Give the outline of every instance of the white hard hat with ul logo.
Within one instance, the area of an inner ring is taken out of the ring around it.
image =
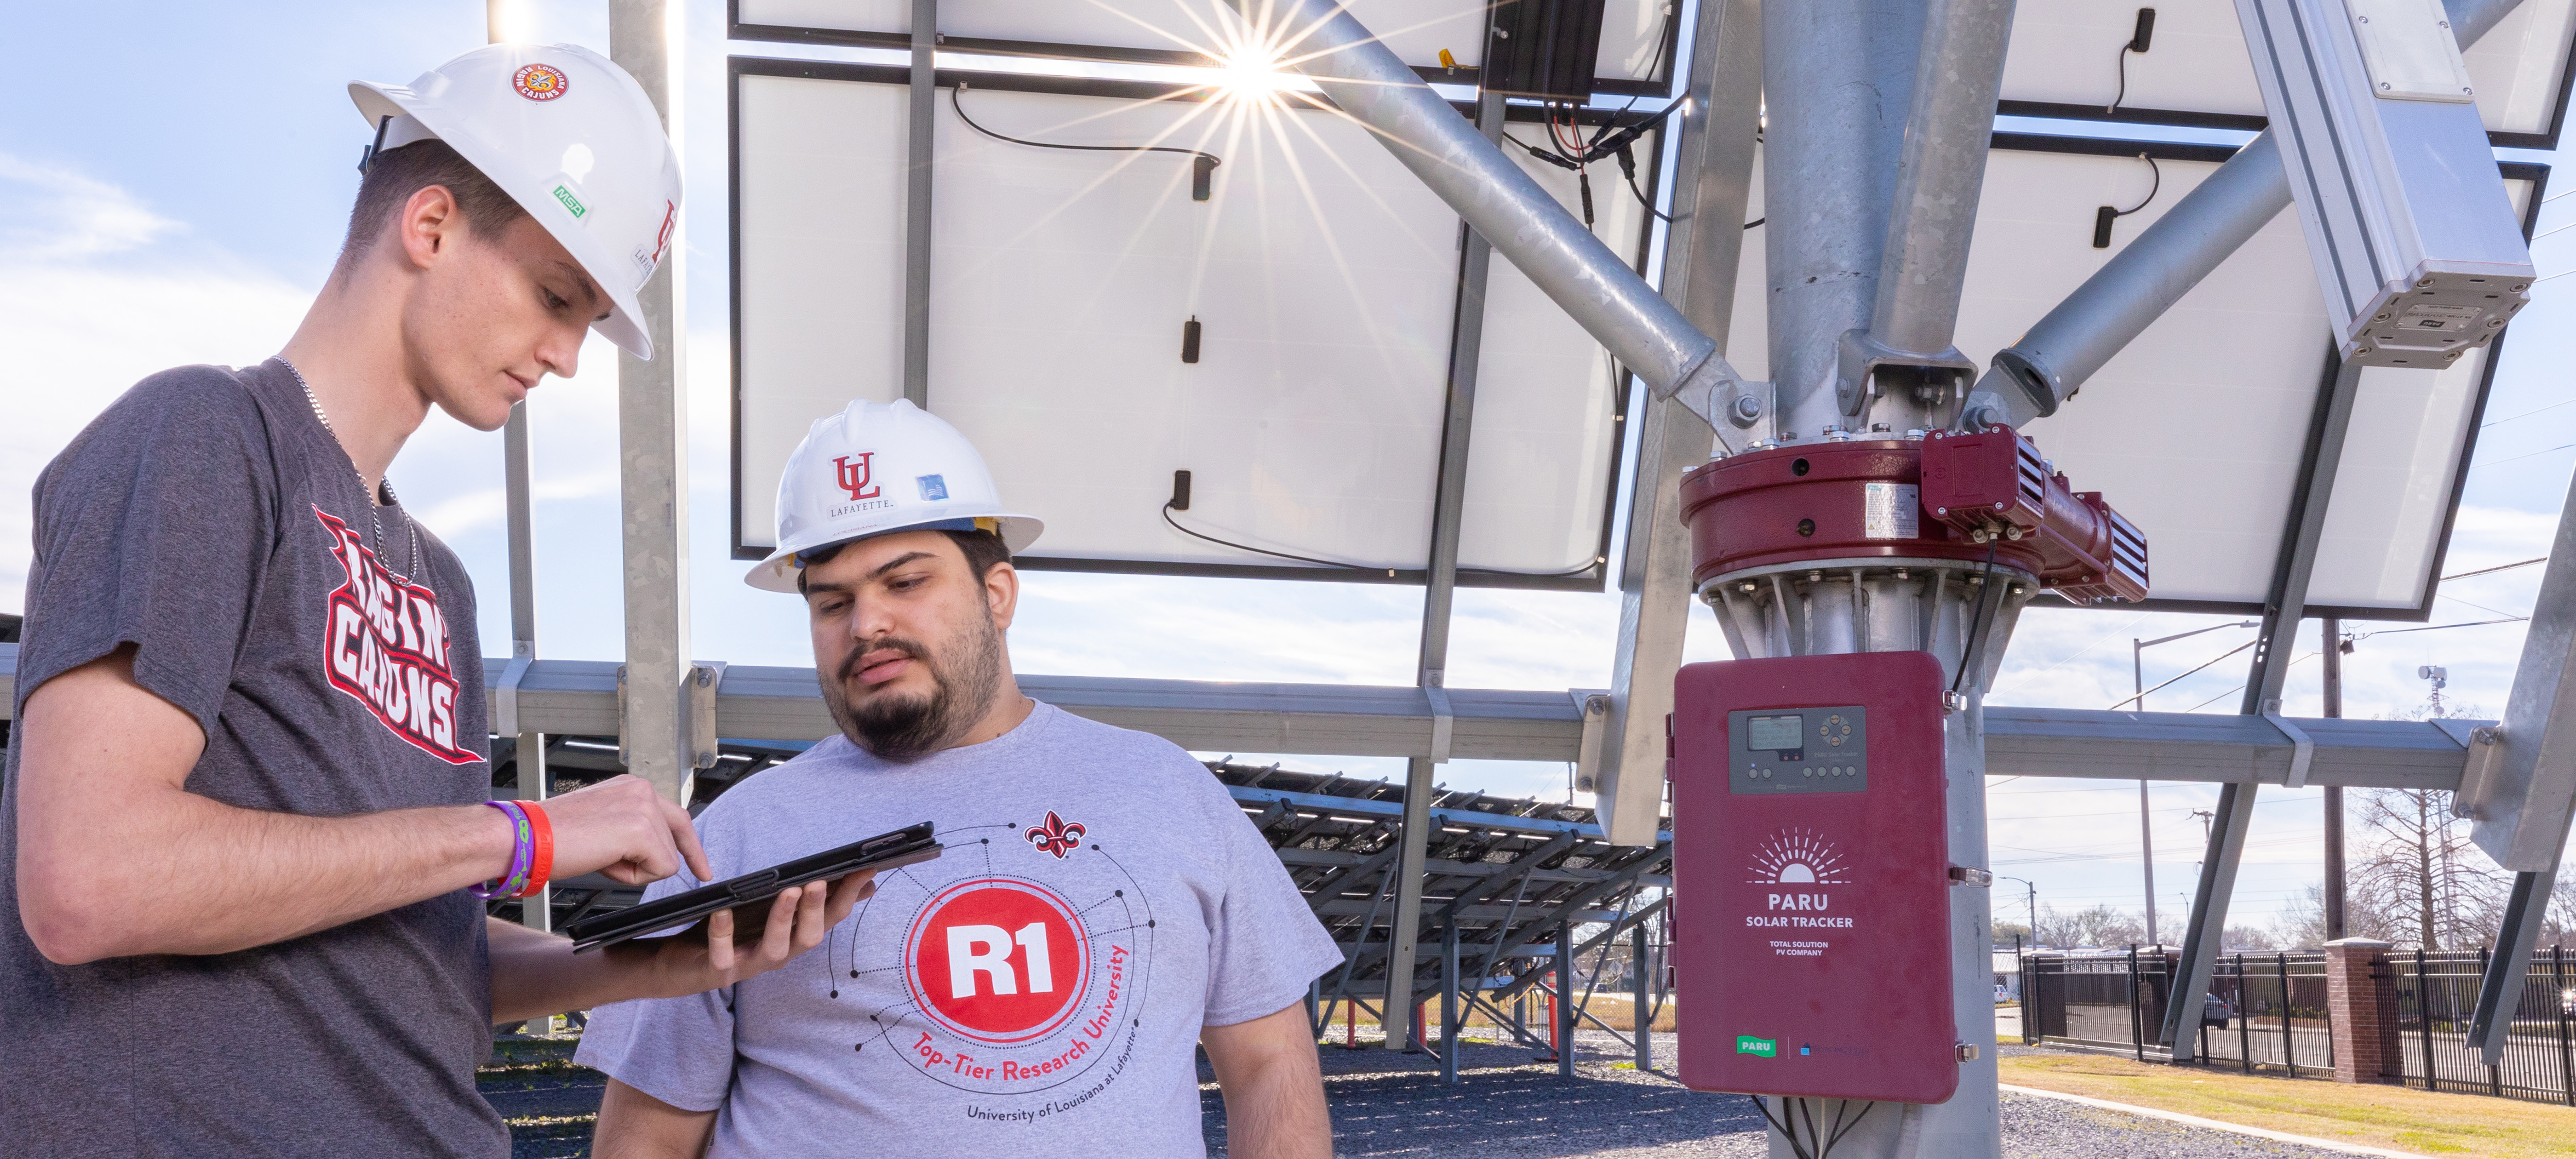
[[[379,134],[375,149],[391,149],[428,139],[442,140],[521,205],[564,246],[610,299],[611,311],[594,329],[640,359],[653,356],[636,297],[666,256],[677,222],[682,185],[678,161],[648,95],[626,71],[590,50],[570,45],[495,44],[470,51],[416,78],[409,86],[352,81],[349,94]]]
[[[776,506],[777,549],[744,577],[751,587],[794,594],[800,553],[863,538],[906,530],[983,530],[997,533],[1012,553],[1023,551],[1044,529],[1040,520],[1004,509],[989,469],[975,448],[948,423],[902,399],[889,404],[853,400],[844,411],[817,420],[787,462],[780,481]]]

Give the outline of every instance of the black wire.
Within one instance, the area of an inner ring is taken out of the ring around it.
[[[1823,1159],[1845,1134],[1859,1125],[1876,1105],[1874,1101],[1864,1105],[1860,1114],[1852,1118],[1849,1123],[1838,1128],[1818,1152],[1817,1159]],[[1847,1107],[1847,1099],[1844,1105]]]
[[[1670,223],[1676,221],[1675,217],[1656,210],[1652,202],[1637,184],[1633,174],[1626,176],[1626,184],[1641,205],[1654,219]]]
[[[1344,570],[1393,573],[1396,569],[1354,564],[1265,549],[1222,539],[1196,531],[1179,524],[1172,516],[1173,508],[1168,501],[1161,510],[1164,521],[1176,530],[1204,541],[1239,550]],[[1573,569],[1550,573],[1529,573],[1486,568],[1460,567],[1455,570],[1462,573],[1520,576],[1535,578],[1554,578],[1584,574],[1601,566],[1605,562],[1597,557]]]
[[[1796,1159],[1817,1159],[1800,1142],[1795,1133],[1778,1118],[1774,1118],[1769,1108],[1759,1096],[1748,1095],[1768,1124],[1788,1142]],[[1783,1113],[1787,1114],[1789,1100],[1783,1099]]]
[[[1816,1129],[1813,1111],[1813,1100],[1802,1098],[1796,1100],[1799,1111],[1806,1124],[1811,1145],[1821,1144],[1822,1136]]]
[[[2114,100],[2106,109],[2106,114],[2116,113],[2120,105],[2125,100],[2125,62],[2131,47],[2130,43],[2124,42],[2117,55],[2118,87]]]
[[[1964,643],[1962,660],[1954,677],[1950,691],[1955,693],[1975,657],[1982,635],[1982,626],[1988,602],[1992,598],[1995,586],[1992,581],[1992,569],[2000,539],[1999,534],[1989,539],[1989,553],[1981,573],[1982,580],[1976,615],[1973,621],[1970,636]]]
[[[2140,153],[2138,157],[2150,165],[2153,178],[2150,192],[2138,205],[2126,210],[2114,210],[2114,217],[2124,217],[2140,211],[2153,201],[2160,192],[2161,180],[2160,166],[2150,154]]]
[[[1744,225],[1742,229],[1749,231],[1754,228],[1764,225],[1767,220],[1767,216],[1762,218],[1758,218]]]
[[[1222,165],[1222,160],[1214,154],[1195,149],[1165,146],[1133,145],[1082,145],[1033,141],[1001,134],[983,126],[963,112],[960,96],[970,85],[960,81],[952,90],[952,107],[961,121],[981,134],[1003,141],[1027,146],[1065,150],[1092,151],[1166,152],[1207,158],[1215,165]]]

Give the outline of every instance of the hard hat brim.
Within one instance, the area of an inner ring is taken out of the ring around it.
[[[544,192],[527,182],[508,179],[499,152],[437,102],[423,98],[408,86],[355,81],[348,85],[350,96],[372,128],[387,116],[411,116],[512,197],[533,218],[580,264],[610,302],[610,313],[591,327],[623,350],[649,362],[654,356],[653,342],[638,320],[643,317],[636,288],[628,288],[613,254],[606,253],[596,239],[544,209],[550,203]]]
[[[816,544],[791,549],[779,548],[744,575],[744,583],[756,589],[787,594],[797,594],[795,558],[800,551],[818,550],[832,544]],[[1037,539],[1043,530],[1043,521],[1030,516],[1014,514],[990,515],[1001,523],[1000,534],[1007,550],[1014,555],[1020,554]],[[920,524],[881,530],[835,542],[845,543],[923,529]]]

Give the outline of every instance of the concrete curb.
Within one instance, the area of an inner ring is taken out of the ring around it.
[[[2002,1091],[2075,1103],[2091,1107],[2147,1117],[2188,1125],[2351,1154],[2406,1159],[2427,1159],[2421,1154],[2332,1141],[2224,1122],[2185,1114],[2010,1084],[1997,1084]]]

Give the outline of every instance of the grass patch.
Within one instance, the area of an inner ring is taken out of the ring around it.
[[[2425,1092],[2384,1085],[2335,1083],[2331,1080],[2243,1074],[2090,1055],[2009,1056],[1998,1061],[2004,1083],[2107,1100],[2317,1138],[2434,1155],[2468,1154],[2497,1159],[2576,1155],[2576,1109],[2486,1096]]]

